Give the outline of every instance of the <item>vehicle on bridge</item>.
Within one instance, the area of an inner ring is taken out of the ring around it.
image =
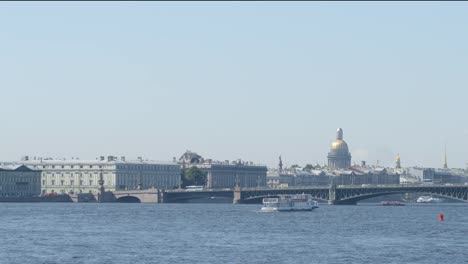
[[[311,194],[298,194],[296,195],[279,195],[276,197],[263,198],[263,206],[260,210],[266,212],[285,211],[311,211],[316,208],[318,208],[318,202],[313,200]]]
[[[417,200],[416,202],[419,203],[438,203],[442,202],[442,199],[433,197],[431,196],[420,196]]]

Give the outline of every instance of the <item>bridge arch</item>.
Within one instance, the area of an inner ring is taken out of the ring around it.
[[[233,191],[194,191],[188,192],[181,192],[171,193],[169,192],[164,194],[164,203],[204,203],[211,201],[212,202],[218,202],[221,200],[232,201],[233,197]]]
[[[360,201],[364,200],[381,196],[396,194],[406,193],[408,192],[390,192],[386,193],[372,193],[364,194],[353,196],[351,196],[337,200],[335,204],[351,204],[351,205],[355,204]]]
[[[141,201],[138,197],[127,195],[129,196],[122,196],[116,199],[116,202],[121,203],[141,203]]]
[[[201,200],[210,198],[209,196],[203,195],[196,195],[192,196],[188,196],[176,197],[172,198],[165,197],[165,203],[188,203],[195,202]]]

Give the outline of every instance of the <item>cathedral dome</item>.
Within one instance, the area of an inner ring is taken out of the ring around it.
[[[331,146],[331,152],[338,153],[348,154],[348,152],[349,152],[347,143],[344,140],[338,139],[332,143]]]
[[[331,144],[331,148],[330,153],[348,155],[349,152],[347,143],[343,140],[343,131],[340,127],[338,130],[337,128],[337,136],[335,141]]]
[[[330,151],[327,156],[328,160],[328,169],[345,169],[351,167],[351,155],[349,151],[347,143],[343,139],[343,131],[340,127],[337,131],[336,141],[332,142]]]

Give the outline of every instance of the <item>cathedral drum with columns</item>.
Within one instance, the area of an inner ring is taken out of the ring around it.
[[[343,139],[343,131],[341,128],[337,128],[337,134],[336,139],[331,145],[330,151],[327,156],[328,160],[328,165],[329,169],[348,169],[351,165],[351,155],[348,149],[348,145]]]

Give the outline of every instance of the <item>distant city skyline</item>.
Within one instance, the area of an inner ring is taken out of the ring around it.
[[[468,118],[466,114],[468,50],[467,18],[468,3],[464,2],[370,2],[336,3],[314,2],[200,2],[196,3],[180,2],[102,2],[38,3],[2,2],[0,6],[0,52],[2,129],[0,135],[0,161],[14,161],[25,155],[42,157],[94,159],[103,155],[138,157],[169,161],[188,150],[194,151],[206,158],[221,160],[241,159],[275,167],[281,154],[284,165],[325,164],[337,128],[342,127],[354,164],[364,160],[370,165],[394,166],[397,153],[401,158],[401,166],[443,167],[446,147],[448,168],[465,168],[468,161]]]

